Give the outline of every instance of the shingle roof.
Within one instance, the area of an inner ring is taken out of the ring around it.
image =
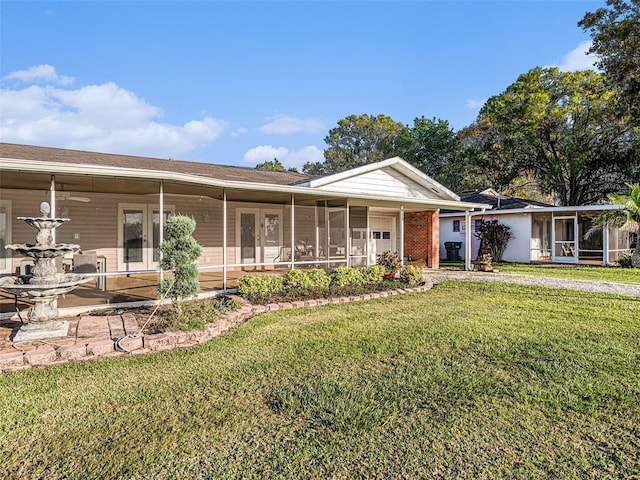
[[[478,203],[491,205],[491,209],[498,210],[519,209],[529,207],[553,207],[554,205],[538,201],[525,199],[517,197],[508,197],[490,193],[492,189],[481,190],[469,190],[456,192],[462,202]],[[460,213],[458,211],[442,209],[440,213]]]
[[[109,167],[119,167],[170,172],[190,174],[222,180],[262,183],[280,185],[292,185],[313,177],[303,173],[262,170],[252,168],[184,161],[102,153],[5,143],[0,143],[0,158],[6,158],[78,164],[95,165]]]
[[[488,190],[468,190],[466,191],[457,192],[457,193],[461,200],[466,202],[490,204],[493,209],[498,209],[502,210],[509,209],[516,209],[525,208],[529,206],[550,207],[554,205],[548,203],[516,197],[508,197],[500,195],[496,196],[491,194],[485,193]]]

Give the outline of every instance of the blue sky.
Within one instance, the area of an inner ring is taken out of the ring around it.
[[[321,161],[325,135],[343,118],[352,114],[384,114],[407,125],[419,116],[447,119],[456,130],[472,123],[485,99],[500,93],[521,74],[536,66],[558,66],[566,70],[589,68],[595,60],[584,55],[590,37],[575,25],[588,12],[603,6],[605,1],[375,1],[224,2],[220,1],[51,1],[0,1],[0,140],[9,142],[246,166],[277,157],[287,166],[301,167],[305,161]]]

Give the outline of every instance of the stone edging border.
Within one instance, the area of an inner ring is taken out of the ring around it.
[[[204,330],[194,330],[187,332],[168,332],[156,334],[141,335],[137,337],[126,337],[118,342],[112,339],[90,339],[71,345],[56,346],[51,342],[42,341],[38,347],[13,348],[14,351],[0,351],[0,372],[7,372],[39,367],[56,365],[129,355],[134,355],[171,350],[175,348],[194,346],[227,334],[252,318],[263,313],[296,308],[311,307],[354,302],[394,296],[406,293],[423,292],[433,288],[433,283],[426,282],[420,286],[403,288],[353,296],[299,301],[287,303],[276,303],[265,305],[253,305],[243,300],[243,304],[239,309],[223,313],[215,322],[206,325]],[[117,343],[121,345],[125,350],[119,349]]]

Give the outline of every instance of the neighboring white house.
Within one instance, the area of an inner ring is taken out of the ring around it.
[[[603,211],[622,208],[617,205],[597,205],[560,207],[518,198],[501,196],[491,189],[458,192],[461,200],[467,202],[490,204],[493,208],[472,212],[468,215],[457,212],[440,211],[440,232],[441,258],[446,260],[448,242],[457,242],[464,245],[468,228],[474,234],[480,222],[496,219],[511,228],[512,237],[508,244],[503,257],[503,261],[524,263],[535,262],[609,264],[614,262],[622,255],[631,251],[637,240],[633,234],[622,232],[618,229],[607,229],[593,234],[588,239],[584,236],[591,226],[592,219]],[[467,248],[460,248],[459,255],[467,263],[477,259],[480,246],[479,240],[473,235]]]

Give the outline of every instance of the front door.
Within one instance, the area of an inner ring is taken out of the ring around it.
[[[553,235],[554,239],[553,262],[577,263],[578,260],[576,239],[577,235],[577,223],[575,217],[555,217],[553,224]]]
[[[118,271],[156,270],[159,268],[160,246],[160,211],[158,206],[143,204],[120,204],[119,209],[120,222],[118,236]],[[173,207],[164,207],[164,225],[173,211]]]
[[[237,236],[239,240],[239,245],[237,262],[241,264],[272,263],[276,261],[282,261],[283,230],[282,223],[282,211],[274,209],[238,209],[237,216]]]
[[[395,218],[391,217],[374,217],[373,215],[370,219],[370,263],[373,264],[377,263],[377,256],[384,251],[395,251]]]

